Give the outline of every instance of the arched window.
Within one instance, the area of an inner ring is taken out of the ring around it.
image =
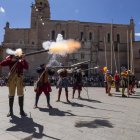
[[[91,31],[89,34],[89,40],[91,41],[93,38]]]
[[[107,40],[109,44],[111,40],[111,38],[110,33],[107,34]]]
[[[82,31],[80,35],[80,40],[83,40],[84,34]]]
[[[51,36],[51,40],[55,40],[55,31],[53,29]]]
[[[62,31],[61,33],[63,37],[64,39],[65,37],[65,31]]]
[[[117,34],[117,43],[120,43],[120,34]]]

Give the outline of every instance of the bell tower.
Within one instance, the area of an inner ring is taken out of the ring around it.
[[[31,28],[36,28],[38,24],[39,20],[40,21],[50,20],[50,6],[48,0],[35,0],[35,4],[32,4],[31,9]]]

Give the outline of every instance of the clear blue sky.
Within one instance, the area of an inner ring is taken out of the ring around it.
[[[133,17],[135,21],[136,28],[136,33],[140,33],[140,0],[49,0],[51,9],[51,19],[60,20],[72,20],[87,21],[92,22],[107,23],[111,23],[113,18],[113,22],[116,23],[128,24],[131,17]],[[8,21],[10,22],[10,26],[16,28],[26,28],[30,26],[30,21],[31,7],[30,9],[31,3],[35,1],[33,0],[0,0],[0,42],[3,41],[4,30],[3,29],[7,20]],[[140,40],[140,36],[139,36],[135,39]]]

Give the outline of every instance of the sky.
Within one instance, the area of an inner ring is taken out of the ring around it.
[[[140,0],[49,0],[51,9],[51,19],[54,20],[76,20],[88,22],[109,23],[113,22],[114,23],[125,24],[129,24],[130,18],[134,18],[135,24],[136,40],[140,40]],[[3,40],[5,23],[8,22],[6,21],[10,22],[10,27],[13,28],[29,28],[30,26],[31,5],[35,0],[0,0],[0,42],[4,41]]]

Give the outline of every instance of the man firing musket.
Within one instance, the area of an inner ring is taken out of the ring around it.
[[[24,112],[23,107],[24,98],[23,81],[23,69],[28,70],[28,64],[26,60],[25,61],[24,56],[22,50],[23,49],[18,49],[12,53],[8,56],[7,55],[6,59],[1,62],[0,61],[0,66],[8,66],[10,70],[8,77],[7,85],[9,88],[9,114],[8,112],[7,117],[13,116],[13,108],[14,98],[16,89],[17,87],[17,92],[19,103],[20,110],[20,114],[21,116],[25,116],[28,115]]]
[[[68,98],[68,89],[69,83],[68,78],[68,74],[70,74],[74,72],[74,69],[72,69],[81,65],[89,62],[90,61],[85,61],[83,62],[77,63],[72,65],[69,67],[61,66],[61,70],[60,68],[57,72],[59,76],[59,79],[57,83],[57,87],[59,88],[58,93],[58,97],[57,102],[61,101],[60,100],[61,92],[62,92],[62,88],[65,88],[65,93],[67,102],[69,103],[70,102]],[[80,90],[81,92],[81,88],[79,88]],[[68,68],[70,69],[67,69]],[[80,98],[80,95],[79,96]]]
[[[50,93],[52,90],[51,91],[51,86],[49,80],[49,76],[53,76],[53,75],[55,72],[49,68],[45,64],[41,64],[36,70],[36,71],[39,75],[38,80],[36,82],[35,90],[36,94],[35,101],[34,109],[38,108],[38,103],[40,95],[44,92],[45,96],[46,96],[47,104],[48,108],[51,109],[52,107],[50,104]]]
[[[59,88],[58,93],[58,97],[57,102],[61,101],[60,100],[61,92],[62,92],[62,88],[66,89],[65,90],[66,100],[69,104],[70,102],[68,98],[68,89],[69,83],[68,78],[68,74],[72,73],[72,69],[66,69],[65,67],[60,69],[57,71],[57,72],[59,76],[59,79],[57,83],[57,88]]]

